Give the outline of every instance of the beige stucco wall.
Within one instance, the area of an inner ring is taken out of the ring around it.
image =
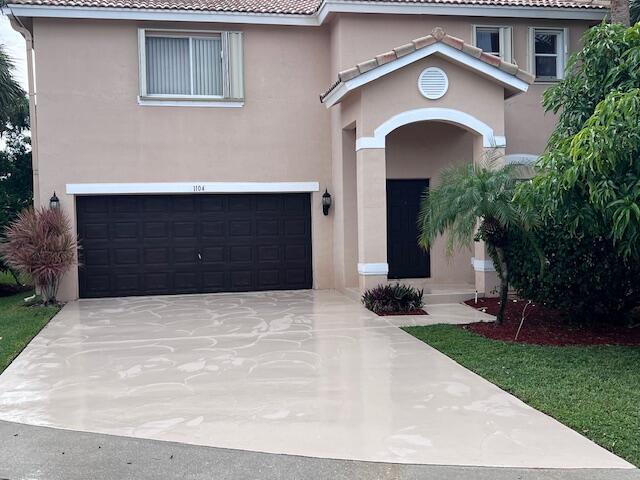
[[[504,89],[499,85],[483,77],[448,60],[434,56],[425,58],[370,83],[361,88],[361,122],[357,125],[358,137],[373,136],[375,129],[394,116],[405,111],[421,108],[446,108],[465,112],[490,126],[496,135],[504,135]],[[436,100],[430,100],[421,95],[417,87],[418,76],[426,68],[431,66],[443,69],[449,80],[449,87],[444,96]]]
[[[323,191],[331,182],[331,159],[330,116],[316,95],[330,82],[329,37],[326,29],[243,26],[246,71],[245,86],[245,107],[239,108],[155,107],[138,105],[138,63],[137,28],[148,23],[36,19],[34,23],[40,154],[40,191],[45,202],[56,190],[63,206],[75,225],[73,197],[62,194],[67,183],[103,182],[318,181]],[[319,192],[312,195],[313,264],[315,288],[333,287],[332,254],[332,217],[322,216]],[[75,270],[65,277],[60,294],[61,299],[77,297],[77,276]],[[235,26],[189,24],[189,28],[239,28]]]
[[[505,110],[483,106],[500,100],[501,88],[437,57],[424,60],[395,73],[393,86],[391,77],[376,81],[328,111],[317,98],[335,80],[337,72],[430,32],[435,26],[443,26],[449,33],[471,42],[472,24],[513,26],[515,61],[527,67],[527,26],[569,27],[569,49],[574,50],[583,31],[592,22],[435,16],[342,14],[335,16],[320,27],[303,27],[37,19],[33,20],[40,156],[40,182],[36,186],[45,202],[55,189],[75,224],[73,197],[62,194],[66,184],[96,182],[319,181],[322,190],[312,196],[312,210],[314,287],[319,288],[351,286],[359,280],[353,268],[360,254],[357,247],[356,154],[352,151],[355,135],[371,135],[373,129],[395,112],[422,106],[441,106],[466,111],[492,126],[496,135],[506,134],[508,153],[541,153],[553,124],[553,116],[544,116],[539,101],[546,84],[531,85],[529,92],[504,101]],[[243,30],[244,34],[246,102],[240,109],[138,106],[138,83],[137,27]],[[444,66],[451,79],[450,92],[439,101],[428,102],[419,95],[415,83],[419,72],[427,65]],[[319,197],[326,187],[334,195],[334,207],[327,218],[321,214]],[[77,296],[77,277],[74,271],[63,281],[61,299]]]
[[[474,135],[458,127],[438,122],[423,122],[412,124],[399,128],[387,136],[386,157],[386,170],[388,179],[429,179],[431,188],[439,184],[442,169],[452,165],[460,165],[473,162],[473,151]],[[446,238],[439,237],[430,251],[431,278],[434,283],[473,283],[474,275],[470,260],[473,255],[471,248],[457,249],[450,257],[446,252]]]
[[[339,70],[346,69],[386,51],[428,34],[437,26],[441,26],[450,34],[472,43],[473,25],[513,26],[513,51],[515,63],[528,70],[528,27],[541,27],[568,28],[569,34],[568,48],[571,53],[579,47],[580,39],[586,28],[598,22],[577,20],[549,20],[545,19],[464,17],[414,15],[367,15],[345,14],[336,19],[332,27],[333,35],[339,40],[333,48],[331,67],[334,79]],[[545,115],[540,103],[542,92],[550,85],[546,83],[536,83],[530,87],[527,93],[511,98],[505,102],[505,132],[507,139],[507,153],[523,153],[538,154],[542,152],[555,121],[553,114]]]

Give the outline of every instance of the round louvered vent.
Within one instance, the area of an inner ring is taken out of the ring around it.
[[[442,97],[448,91],[448,78],[446,74],[442,69],[435,67],[428,67],[419,75],[418,82],[418,88],[422,95],[428,99],[434,100]]]

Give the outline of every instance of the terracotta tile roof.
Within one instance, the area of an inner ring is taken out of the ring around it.
[[[530,84],[536,79],[532,74],[520,68],[515,64],[507,62],[495,56],[491,55],[476,47],[465,42],[461,39],[447,34],[442,27],[436,27],[429,35],[419,38],[362,62],[353,67],[339,72],[337,81],[332,84],[325,93],[320,95],[321,103],[335,89],[340,85],[380,66],[384,65],[435,43],[440,42],[463,52],[524,81]]]
[[[81,7],[123,8],[140,9],[167,10],[202,11],[238,13],[275,14],[294,14],[311,15],[316,12],[322,0],[7,0],[9,4],[48,6]]]
[[[9,4],[48,6],[83,7],[123,8],[142,9],[226,12],[268,14],[288,14],[311,15],[317,12],[324,0],[8,0]],[[609,0],[361,0],[365,3],[373,4],[380,3],[475,5],[484,6],[488,5],[503,6],[572,8],[608,8]]]

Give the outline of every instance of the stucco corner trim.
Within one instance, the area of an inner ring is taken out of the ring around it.
[[[506,138],[503,136],[495,136],[492,128],[488,125],[477,118],[469,114],[458,110],[446,108],[434,107],[432,108],[424,108],[409,110],[398,114],[388,119],[375,129],[373,137],[361,137],[356,140],[356,151],[363,149],[385,148],[386,136],[399,127],[412,123],[426,121],[438,121],[457,125],[481,135],[483,139],[483,146],[487,148],[492,147],[506,147]]]
[[[492,272],[496,271],[492,259],[486,260],[482,260],[471,257],[471,263],[473,267],[475,272]]]
[[[363,276],[384,275],[388,275],[389,268],[387,263],[358,263],[358,273]]]
[[[96,183],[66,184],[66,193],[72,195],[134,194],[181,193],[205,194],[210,193],[302,193],[319,191],[319,182],[181,182],[177,183]]]

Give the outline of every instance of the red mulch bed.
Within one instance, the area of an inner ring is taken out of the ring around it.
[[[588,325],[581,325],[571,322],[571,318],[564,312],[548,308],[541,305],[531,304],[527,309],[523,326],[518,337],[517,343],[564,346],[573,345],[640,345],[640,325],[633,327],[617,325],[609,325],[605,322]],[[493,323],[473,323],[462,327],[485,337],[493,339],[513,342],[522,317],[522,311],[528,301],[510,298],[505,313],[505,319],[502,325],[497,325]],[[490,314],[494,315],[498,312],[499,303],[497,298],[479,298],[477,304],[472,300],[465,302],[469,306],[485,311]]]
[[[418,310],[406,312],[374,312],[379,316],[396,316],[417,315],[427,315],[429,314],[425,311],[421,309]]]

